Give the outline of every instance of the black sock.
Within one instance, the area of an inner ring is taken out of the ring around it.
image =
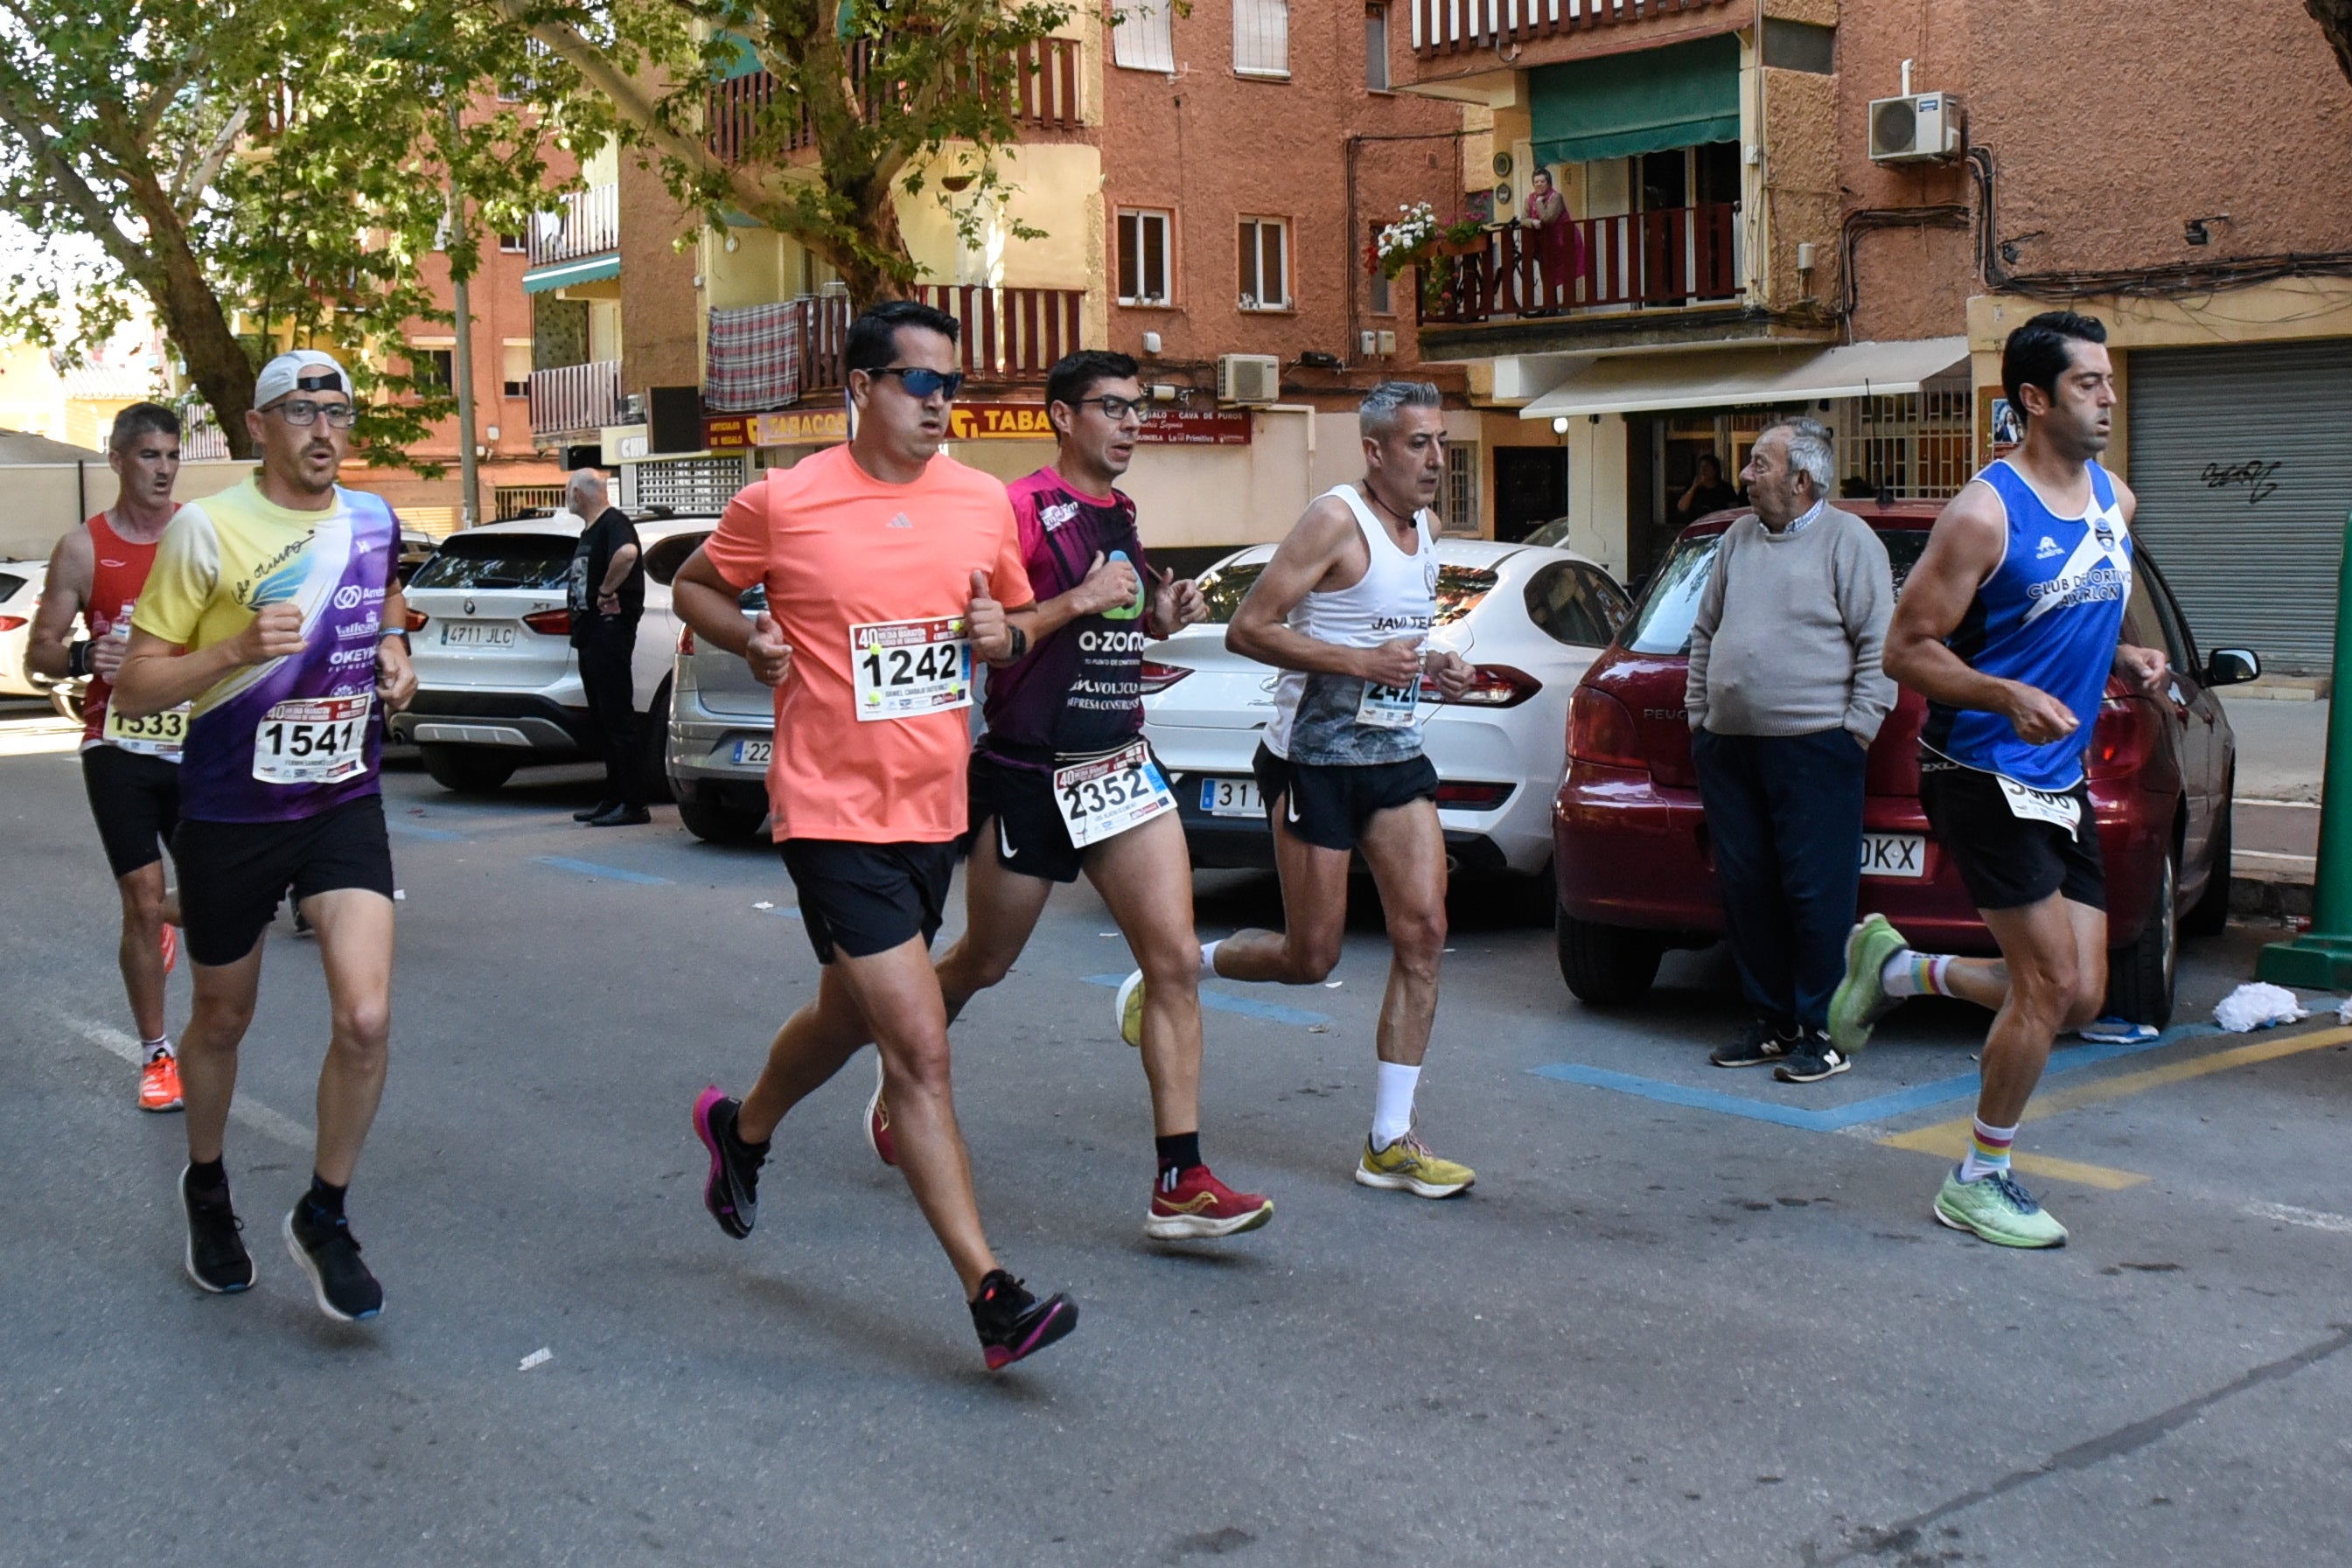
[[[728,1118],[724,1132],[726,1138],[746,1153],[764,1159],[770,1152],[772,1135],[754,1145],[741,1138],[740,1132],[740,1106],[736,1115]]]
[[[210,1162],[191,1162],[187,1169],[187,1185],[191,1190],[208,1192],[225,1190],[227,1185],[224,1157],[217,1157]]]
[[[1179,1173],[1202,1165],[1199,1133],[1195,1131],[1155,1137],[1160,1175],[1164,1181],[1171,1172]]]
[[[307,1200],[315,1217],[330,1220],[341,1218],[344,1212],[344,1200],[347,1187],[331,1185],[314,1172]]]

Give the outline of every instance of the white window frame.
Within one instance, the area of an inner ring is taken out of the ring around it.
[[[1437,509],[1441,533],[1455,536],[1476,536],[1481,530],[1479,486],[1481,446],[1477,442],[1448,442],[1445,448],[1445,465]]]
[[[1234,0],[1234,69],[1239,77],[1286,80],[1291,76],[1288,26],[1290,0]]]
[[[1172,42],[1172,0],[1116,0],[1112,7],[1112,64],[1118,68],[1173,75],[1175,68]]]
[[[1242,214],[1237,223],[1238,308],[1244,311],[1288,312],[1297,307],[1290,282],[1295,268],[1287,218]],[[1281,235],[1281,296],[1269,299],[1265,293],[1262,272],[1265,230],[1270,226]],[[1251,235],[1246,265],[1242,265],[1241,238],[1245,229]]]
[[[1173,213],[1165,209],[1137,208],[1118,210],[1116,219],[1113,286],[1120,290],[1116,302],[1126,308],[1168,308],[1173,306]],[[1136,252],[1140,283],[1150,283],[1143,235],[1148,228],[1156,224],[1160,230],[1160,290],[1155,294],[1139,291],[1131,295],[1125,291],[1125,279],[1117,275],[1121,269],[1119,258],[1124,254],[1128,226],[1132,223],[1136,228]]]

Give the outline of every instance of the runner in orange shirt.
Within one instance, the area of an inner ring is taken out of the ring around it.
[[[705,1205],[728,1235],[746,1237],[755,1222],[757,1176],[782,1118],[869,1040],[879,1044],[889,1088],[901,1171],[961,1279],[989,1367],[998,1369],[1056,1341],[1076,1327],[1078,1307],[1063,1294],[1038,1301],[998,1264],[982,1228],[951,1096],[946,1007],[929,956],[952,879],[956,840],[964,832],[973,660],[1006,665],[1025,653],[1036,619],[1013,513],[1002,483],[939,454],[961,376],[954,319],[912,301],[879,305],[853,322],[844,353],[856,429],[850,442],[754,482],[730,504],[719,528],[674,578],[673,604],[698,638],[740,655],[776,695],[775,747],[769,776],[773,831],[823,972],[817,997],[778,1031],[759,1080],[740,1103],[708,1088],[693,1107],[694,1128],[710,1155]],[[752,586],[765,587],[768,611],[747,622],[738,601]]]

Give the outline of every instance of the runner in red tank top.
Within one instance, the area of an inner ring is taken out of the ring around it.
[[[123,907],[119,962],[141,1045],[140,1107],[154,1113],[183,1108],[176,1058],[165,1027],[165,977],[176,956],[177,902],[167,893],[162,857],[179,816],[178,741],[185,715],[176,712],[130,721],[110,710],[111,684],[129,638],[131,609],[143,589],[163,529],[178,507],[172,496],[180,464],[180,420],[168,407],[142,402],[119,413],[110,439],[108,462],[120,479],[117,502],[61,538],[52,556],[27,653],[31,669],[56,681],[86,676],[82,758],[87,792]],[[78,614],[88,632],[84,641],[70,636]]]

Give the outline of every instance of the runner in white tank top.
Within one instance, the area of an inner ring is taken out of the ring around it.
[[[1355,1165],[1358,1183],[1436,1199],[1465,1191],[1475,1179],[1470,1167],[1434,1156],[1414,1133],[1413,1098],[1433,1025],[1445,930],[1446,851],[1435,805],[1437,773],[1423,754],[1417,708],[1425,678],[1447,698],[1465,690],[1475,672],[1458,654],[1430,649],[1438,569],[1425,514],[1444,475],[1444,415],[1438,388],[1426,383],[1385,382],[1370,392],[1359,412],[1368,473],[1359,486],[1338,487],[1313,502],[1238,609],[1227,634],[1228,648],[1283,671],[1255,772],[1269,811],[1284,902],[1285,932],[1245,931],[1202,949],[1206,970],[1231,979],[1321,983],[1340,956],[1351,854],[1360,854],[1376,875],[1393,956],[1377,1034],[1378,1089],[1370,1132]]]

